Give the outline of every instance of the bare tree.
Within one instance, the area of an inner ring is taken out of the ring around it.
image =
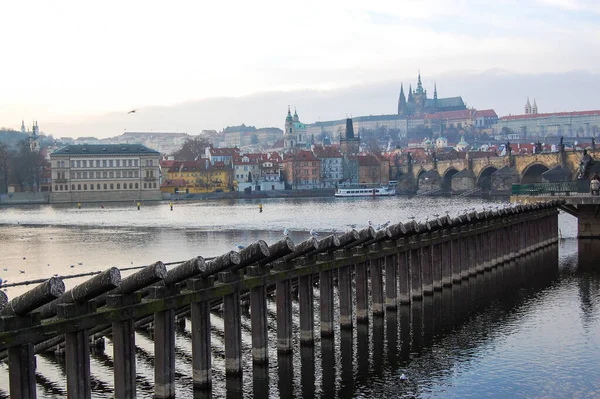
[[[205,150],[210,144],[209,140],[205,137],[196,136],[196,137],[186,139],[181,148],[171,154],[178,160],[189,161],[195,161],[201,158],[201,157],[205,152]]]
[[[14,152],[10,150],[6,144],[2,143],[0,145],[0,175],[2,186],[2,192],[8,192],[9,178],[12,170],[11,166],[14,159]]]

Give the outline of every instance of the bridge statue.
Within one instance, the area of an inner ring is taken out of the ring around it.
[[[510,143],[508,140],[507,143],[505,145],[506,155],[510,156],[512,151],[511,146],[510,148]]]
[[[592,157],[587,152],[584,148],[582,157],[580,161],[578,175],[578,179],[587,179],[589,175],[589,172],[590,166],[594,164],[594,161]]]
[[[592,137],[591,140],[591,148],[592,150],[596,150],[596,142],[594,137]]]

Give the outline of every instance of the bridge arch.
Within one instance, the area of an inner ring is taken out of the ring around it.
[[[498,170],[495,166],[489,166],[485,167],[480,173],[477,179],[476,186],[481,188],[483,192],[484,191],[488,191],[488,193],[491,189],[491,175]]]
[[[451,165],[445,172],[442,178],[441,187],[443,192],[450,192],[452,187],[452,179],[459,171]]]
[[[521,183],[525,184],[528,183],[538,183],[542,182],[542,173],[543,173],[549,170],[549,167],[541,163],[534,163],[527,166],[523,171],[521,175]]]

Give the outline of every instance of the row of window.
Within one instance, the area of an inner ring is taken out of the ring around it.
[[[105,167],[139,167],[139,160],[137,159],[122,160],[120,159],[115,160],[109,159],[105,159],[101,160],[70,160],[70,167],[77,167],[90,168],[94,167],[94,163],[96,168]],[[146,158],[145,162],[145,166],[154,166],[154,161]],[[57,161],[57,167],[64,168],[66,164],[64,163],[67,161]]]
[[[90,179],[123,178],[139,178],[139,170],[120,171],[118,170],[116,171],[95,171],[97,172],[89,171],[91,172],[83,171],[71,172],[72,179]],[[65,172],[57,172],[57,179],[65,179]],[[146,177],[153,177],[153,172],[149,174],[147,170]]]
[[[89,185],[89,190],[115,190],[115,183],[105,184],[96,184],[95,187],[93,183]],[[76,191],[88,190],[88,184],[71,184],[71,191]],[[123,190],[132,189],[139,189],[139,183],[123,183],[122,188]],[[55,185],[55,191],[69,191],[69,185]],[[153,188],[157,188],[157,183],[155,182],[153,183],[144,183],[143,186],[144,189]],[[121,189],[121,184],[116,182],[116,189],[119,190]]]
[[[309,170],[307,169],[303,169],[298,171],[299,173],[299,175],[309,175]],[[312,169],[312,173],[310,174],[314,175],[312,176],[317,175],[317,171],[316,169]]]

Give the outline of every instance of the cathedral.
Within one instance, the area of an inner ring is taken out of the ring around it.
[[[423,90],[420,73],[418,74],[417,88],[413,91],[411,85],[409,86],[408,95],[406,99],[404,92],[402,83],[398,103],[398,116],[420,116],[426,114],[432,114],[438,112],[461,110],[465,110],[466,106],[461,97],[438,98],[436,85],[434,83],[434,93],[433,98],[427,98],[427,90]]]
[[[285,122],[284,143],[284,151],[287,152],[294,151],[298,149],[305,149],[308,143],[307,134],[307,128],[304,123],[300,122],[296,109],[293,116],[288,105],[288,111]]]

